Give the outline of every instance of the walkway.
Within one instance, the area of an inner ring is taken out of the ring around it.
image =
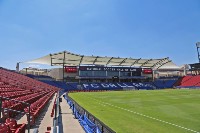
[[[63,97],[64,96],[60,96],[62,97],[62,102],[60,104],[61,108],[62,124],[61,129],[61,133],[85,133],[85,132],[79,123],[77,119],[75,119],[72,113],[72,111],[66,101]]]
[[[50,100],[50,105],[49,103],[47,107],[49,108],[45,108],[41,115],[43,116],[43,118],[42,120],[40,116],[40,124],[38,129],[39,133],[45,133],[47,131],[47,127],[52,127],[53,125],[53,117],[51,117],[51,114],[53,106],[56,96],[56,94],[54,94],[53,99]]]

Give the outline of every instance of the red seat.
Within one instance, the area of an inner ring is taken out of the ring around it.
[[[18,127],[16,120],[9,118],[7,118],[6,121],[6,125],[8,125],[11,131],[14,132]]]
[[[0,124],[0,133],[10,133],[10,130],[8,125],[4,124]]]
[[[16,120],[11,118],[7,118],[6,121],[5,125],[9,128],[8,129],[9,133],[25,133],[25,129],[26,125],[25,123],[21,124],[17,124],[17,121]],[[5,132],[1,132],[0,130],[0,133],[4,133]],[[7,133],[6,131],[5,133]]]

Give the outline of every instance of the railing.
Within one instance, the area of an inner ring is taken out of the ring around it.
[[[101,131],[101,133],[117,133],[114,131],[106,125],[93,115],[87,111],[87,110],[82,107],[75,101],[71,98],[72,97],[67,96],[68,100],[70,100],[72,103],[72,107],[73,113],[75,113],[74,110],[75,107],[76,111],[78,111],[80,115],[86,115],[88,119],[96,125]]]
[[[24,111],[18,111],[13,109],[7,108],[3,108],[2,105],[2,101],[4,100],[8,100],[13,101],[27,105],[29,108],[29,110],[27,114],[28,118],[28,133],[30,133],[30,104],[26,102],[12,99],[10,98],[0,96],[0,124],[2,121],[1,114],[3,109],[14,112],[26,114],[25,113]]]
[[[55,112],[53,122],[53,133],[59,133],[59,120],[61,116],[60,115],[60,107],[59,94],[59,90],[56,98],[55,109],[54,114]]]

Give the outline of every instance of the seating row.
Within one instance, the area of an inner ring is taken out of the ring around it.
[[[20,88],[14,87],[6,87],[8,88],[1,87],[1,84],[0,86],[0,92],[8,92],[19,91],[23,91],[25,90]]]
[[[11,85],[20,86],[18,87],[22,88],[37,89],[42,91],[43,90],[47,90],[45,91],[52,90],[58,90],[58,88],[44,83],[33,79],[23,75],[13,72],[3,69],[0,68],[0,73],[1,81],[6,82],[4,83],[9,83]]]
[[[16,98],[22,96],[28,95],[32,93],[32,92],[28,90],[23,90],[25,91],[18,91],[10,92],[12,91],[5,92],[1,92],[0,90],[0,96],[10,98]]]
[[[45,96],[36,101],[32,104],[31,103],[30,110],[30,119],[31,117],[30,121],[30,124],[33,125],[35,124],[35,121],[41,111],[48,102],[52,97],[54,93],[55,92],[52,92],[45,95]],[[29,108],[27,107],[23,110],[26,112],[27,116],[27,121],[28,119]]]
[[[2,122],[4,122],[6,118],[14,118],[20,112],[24,114],[28,114],[26,109],[30,104],[31,112],[30,114],[32,125],[35,123],[35,120],[50,99],[59,89],[59,88],[47,84],[28,77],[12,71],[7,70],[0,68],[0,96],[7,97],[0,100],[2,100]],[[0,133],[5,133],[3,129],[5,129],[5,132],[11,133],[10,127],[5,123],[4,123],[0,129]],[[20,132],[15,132],[18,133],[22,133]],[[22,131],[23,133],[26,131]],[[13,133],[14,131],[11,132]],[[1,131],[2,128],[2,132]]]
[[[176,83],[178,79],[174,79],[176,78],[172,79],[157,79],[153,82],[157,88],[161,89],[168,88],[173,88],[174,84]]]
[[[5,100],[7,101],[3,101],[2,107],[4,108],[8,108],[14,110],[23,112],[23,110],[27,105],[23,103],[13,101],[9,100]],[[31,104],[33,103],[38,99],[42,97],[47,93],[44,92],[39,94],[37,93],[32,94],[19,97],[12,99],[14,100],[21,101]],[[3,112],[3,116],[7,118],[9,117],[13,117],[17,115],[18,113],[12,111],[6,110],[8,109],[3,109],[2,112]]]

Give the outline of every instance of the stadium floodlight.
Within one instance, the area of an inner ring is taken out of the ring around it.
[[[197,48],[200,48],[200,42],[197,42],[196,44]]]
[[[200,46],[200,42],[197,42],[196,44],[198,56],[199,62],[200,64],[200,54],[199,50]]]

